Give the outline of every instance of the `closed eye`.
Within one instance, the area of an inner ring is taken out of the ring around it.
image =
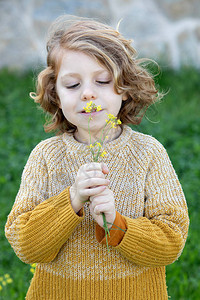
[[[108,84],[112,81],[95,81],[98,83],[102,85],[104,84]]]
[[[66,86],[67,89],[73,89],[79,86],[79,83],[69,86]]]

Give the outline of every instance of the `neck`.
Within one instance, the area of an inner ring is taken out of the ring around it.
[[[88,132],[86,136],[81,136],[77,130],[74,134],[74,138],[79,142],[88,145],[93,144],[101,139],[102,139],[102,132],[98,133],[95,133],[95,134],[91,132],[90,136],[89,136]],[[107,143],[112,141],[118,138],[120,135],[122,131],[121,127],[119,126],[115,127],[117,128],[112,128],[106,136],[104,143]]]

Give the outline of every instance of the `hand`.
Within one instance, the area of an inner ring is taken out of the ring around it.
[[[93,217],[98,224],[103,228],[103,220],[102,213],[104,213],[106,218],[106,221],[112,224],[106,224],[108,225],[108,229],[110,229],[112,226],[116,217],[116,214],[115,205],[113,192],[107,187],[102,191],[102,192],[96,195],[90,197],[90,203],[89,208],[90,206],[90,212]]]
[[[102,192],[110,182],[109,181],[108,179],[105,179],[105,174],[108,174],[108,170],[107,165],[94,162],[93,162],[81,166],[78,171],[75,181],[75,183],[70,188],[70,192],[71,204],[73,208],[76,213],[82,208],[85,202],[89,200],[90,197],[98,194]]]

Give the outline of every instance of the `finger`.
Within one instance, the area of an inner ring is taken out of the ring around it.
[[[110,181],[108,179],[100,178],[90,178],[85,180],[80,184],[81,188],[93,188],[104,185],[106,186],[109,185]]]
[[[105,176],[102,171],[97,170],[93,170],[89,171],[82,170],[79,174],[80,177],[83,178],[87,177],[88,178],[95,178],[93,177],[101,178],[105,178]]]
[[[85,197],[90,197],[101,193],[106,187],[107,186],[100,186],[98,187],[92,188],[83,190],[82,195]]]
[[[105,198],[103,199],[106,199],[110,201],[110,198],[112,198],[114,202],[114,197],[112,192],[107,185],[106,188],[103,192],[102,190],[102,192],[99,196],[98,194],[98,198],[101,196]],[[91,201],[95,200],[93,198],[92,197]]]
[[[97,169],[90,169],[88,170],[86,166],[84,168],[80,168],[78,172],[77,176],[81,178],[88,177],[98,177],[105,178],[105,176],[102,171],[103,170]]]
[[[102,171],[102,167],[100,163],[95,162],[91,162],[91,163],[86,164],[80,167],[82,168],[79,169],[84,169],[86,171],[97,170]]]
[[[105,198],[105,192],[104,194],[105,190],[106,192],[107,186],[106,189],[103,190],[100,194],[96,195],[90,197],[90,202],[92,203],[93,207],[94,207],[99,204],[103,203],[107,203],[111,201],[112,200],[108,197],[106,196]]]
[[[106,213],[111,211],[112,206],[108,203],[103,203],[96,205],[93,209],[94,213],[97,215],[101,214],[102,213]]]

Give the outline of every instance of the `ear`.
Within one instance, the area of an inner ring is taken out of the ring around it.
[[[122,96],[122,100],[125,101],[129,98],[128,97],[126,93],[125,92]]]

